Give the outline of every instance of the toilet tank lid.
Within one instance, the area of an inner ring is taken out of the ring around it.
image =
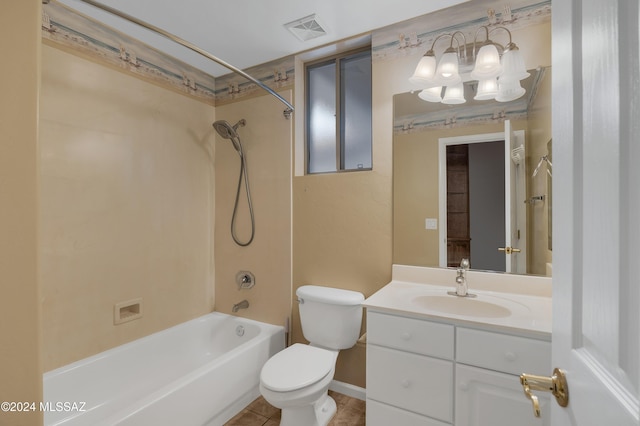
[[[297,289],[296,294],[299,299],[324,303],[328,303],[336,305],[355,306],[361,305],[364,300],[364,295],[359,292],[349,290],[313,285],[304,285]]]

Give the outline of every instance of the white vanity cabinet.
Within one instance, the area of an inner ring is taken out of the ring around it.
[[[542,418],[534,418],[531,402],[524,395],[518,376],[525,371],[544,375],[551,371],[551,347],[548,341],[465,327],[457,323],[437,322],[414,317],[375,311],[369,308],[367,312],[367,426],[411,425],[442,426],[446,425],[467,426],[536,426],[549,425],[549,397],[539,393]]]
[[[540,375],[544,375],[551,370],[551,346],[549,341],[540,340],[456,326],[456,375],[455,398],[455,424],[469,426],[509,425],[532,426],[550,425],[549,394],[536,393],[539,399],[542,417],[534,418],[532,404],[525,396],[518,376],[524,372],[533,371]]]

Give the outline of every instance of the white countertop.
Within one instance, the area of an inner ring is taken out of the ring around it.
[[[392,281],[364,301],[363,305],[370,310],[410,316],[484,329],[498,331],[550,340],[552,326],[551,279],[542,277],[525,277],[501,274],[481,273],[468,272],[469,293],[476,294],[476,298],[469,299],[448,295],[448,291],[455,290],[455,270],[443,270],[436,268],[410,267],[394,265],[394,275]],[[511,280],[510,287],[501,281]],[[452,284],[443,284],[443,280]],[[542,278],[537,280],[530,278]]]

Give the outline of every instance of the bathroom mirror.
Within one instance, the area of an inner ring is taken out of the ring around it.
[[[394,95],[393,176],[394,194],[393,227],[394,237],[393,263],[421,266],[452,267],[459,263],[461,257],[469,257],[472,269],[539,275],[551,275],[551,226],[550,219],[551,197],[551,74],[549,66],[529,70],[530,76],[521,83],[527,92],[523,97],[507,103],[473,100],[477,81],[465,82],[465,104],[451,105],[423,101],[415,91]],[[487,172],[497,170],[498,180],[490,181]],[[534,177],[533,172],[540,162],[540,168]],[[512,226],[506,230],[505,223],[510,221]],[[520,250],[509,253],[509,247]],[[497,211],[487,210],[498,205]]]

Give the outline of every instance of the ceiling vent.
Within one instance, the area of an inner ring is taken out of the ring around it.
[[[297,37],[300,41],[307,41],[321,36],[326,34],[326,32],[322,27],[318,21],[315,14],[310,15],[285,24],[284,27]]]

